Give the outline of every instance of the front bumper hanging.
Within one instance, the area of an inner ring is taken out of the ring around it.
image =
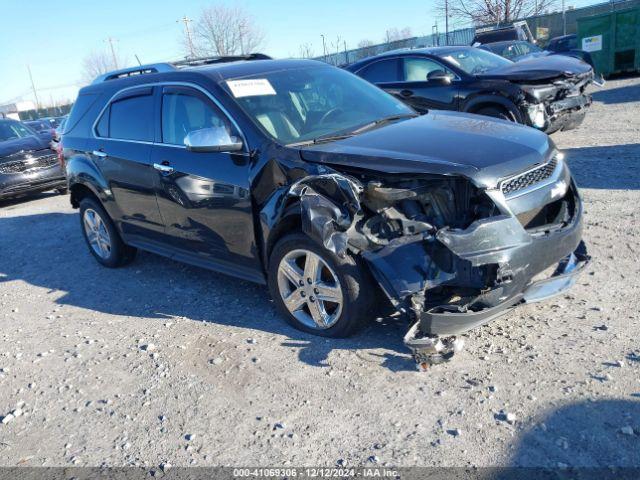
[[[459,311],[455,306],[440,306],[432,308],[419,314],[416,322],[407,333],[404,339],[404,343],[411,351],[420,368],[425,368],[429,364],[440,363],[450,358],[454,353],[462,348],[462,343],[454,336],[486,323],[508,312],[520,304],[539,302],[563,293],[574,285],[576,278],[587,266],[590,262],[590,257],[587,253],[585,243],[581,242],[575,251],[560,261],[552,275],[547,278],[532,282],[521,292],[494,306],[475,311],[476,310]]]

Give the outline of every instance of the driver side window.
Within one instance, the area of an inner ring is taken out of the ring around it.
[[[427,76],[431,73],[438,70],[450,73],[448,69],[447,69],[437,62],[426,58],[412,57],[405,57],[404,62],[403,73],[405,82],[422,82],[427,81]]]
[[[217,128],[224,127],[229,135],[233,134],[227,119],[221,111],[207,99],[203,98],[198,92],[183,88],[171,87],[164,90],[162,100],[162,142],[166,144],[179,145],[185,145],[185,137],[192,132],[208,128]]]

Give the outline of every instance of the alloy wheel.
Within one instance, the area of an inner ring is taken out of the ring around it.
[[[278,289],[285,306],[292,315],[305,326],[316,329],[327,329],[334,325],[340,317],[343,306],[343,293],[338,277],[331,267],[320,256],[313,252],[305,249],[298,249],[290,252],[281,259],[278,269],[277,277]]]
[[[94,210],[89,208],[84,211],[83,218],[83,223],[86,236],[89,243],[94,252],[101,258],[106,259],[111,255],[111,238],[104,222],[99,214]]]

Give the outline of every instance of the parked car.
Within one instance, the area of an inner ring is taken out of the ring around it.
[[[18,196],[25,194],[51,190],[56,190],[61,193],[66,192],[66,180],[62,169],[55,152],[50,149],[48,144],[31,129],[18,121],[7,119],[0,119],[0,199]]]
[[[501,27],[481,27],[476,29],[476,32],[471,45],[476,45],[504,41],[523,41],[536,42],[530,30],[526,21],[519,21],[507,26]]]
[[[532,43],[524,41],[504,41],[502,42],[489,43],[478,46],[481,48],[513,61],[521,61],[533,58],[545,57],[551,55],[563,55],[579,59],[590,65],[595,72],[593,60],[589,52],[575,49],[558,52],[548,50],[544,50]]]
[[[582,202],[566,162],[546,134],[517,124],[455,112],[436,112],[422,117],[400,101],[349,72],[311,60],[248,60],[179,69],[170,64],[147,65],[105,76],[81,90],[67,122],[63,151],[73,207],[79,209],[81,232],[94,259],[106,267],[118,267],[133,261],[137,248],[269,286],[276,307],[290,324],[301,330],[328,337],[346,336],[382,312],[381,300],[415,322],[405,341],[419,360],[450,357],[458,344],[455,335],[488,321],[524,301],[536,301],[564,291],[588,260],[582,237]],[[555,265],[555,273],[534,282],[535,276]]]
[[[578,49],[577,34],[570,34],[556,37],[550,39],[546,47],[547,50],[555,52],[566,52]]]
[[[591,101],[590,95],[586,93],[586,88],[593,80],[593,71],[587,64],[573,58],[556,56],[515,63],[502,57],[478,48],[462,46],[452,46],[417,49],[391,52],[365,59],[348,66],[348,70],[366,79],[405,102],[422,114],[432,109],[461,111],[500,118],[531,126],[548,133],[574,128],[581,124]]]
[[[46,142],[52,142],[55,136],[55,127],[48,120],[42,119],[37,120],[33,120],[25,121],[23,123],[30,128],[36,132],[38,136]]]

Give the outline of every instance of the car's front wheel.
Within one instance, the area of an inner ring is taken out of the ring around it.
[[[100,203],[96,200],[90,197],[86,197],[80,201],[80,221],[83,234],[90,251],[96,260],[103,265],[110,268],[115,268],[127,264],[135,257],[136,249],[125,244],[122,240],[113,222]]]
[[[286,235],[275,246],[270,257],[268,277],[269,288],[277,308],[291,325],[306,332],[328,337],[343,337],[351,335],[367,320],[372,317],[375,311],[376,292],[369,273],[362,264],[349,254],[341,258],[313,242],[309,237],[301,233]]]
[[[486,107],[479,110],[475,112],[476,114],[496,118],[502,119],[503,120],[514,121],[514,118],[504,108],[495,106],[496,107]]]

